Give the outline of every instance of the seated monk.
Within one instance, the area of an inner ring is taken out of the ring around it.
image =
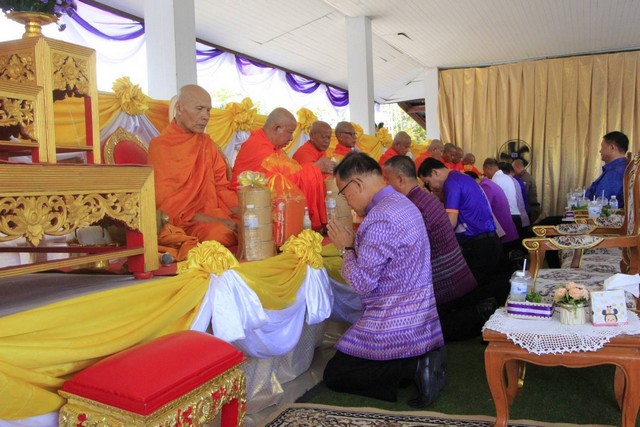
[[[297,123],[295,118],[290,112],[283,108],[276,108],[268,116],[263,128],[252,132],[250,137],[243,143],[239,151],[233,168],[232,183],[232,188],[237,189],[239,174],[245,171],[263,172],[268,179],[275,172],[266,168],[264,164],[280,164],[285,166],[276,171],[281,173],[285,170],[290,170],[285,176],[291,183],[295,185],[304,193],[313,228],[318,229],[327,222],[324,204],[324,187],[323,174],[332,173],[334,164],[330,159],[323,157],[312,163],[299,164],[290,158],[282,150],[292,139]]]
[[[355,147],[357,137],[354,126],[349,122],[342,121],[337,124],[335,130],[336,139],[339,141],[334,151],[332,157],[336,162],[340,162],[346,155],[353,151],[357,151]]]
[[[169,216],[171,224],[184,230],[187,235],[196,237],[198,241],[215,240],[226,246],[237,245],[237,227],[238,201],[237,194],[228,188],[227,167],[225,159],[210,136],[205,131],[210,117],[211,103],[210,95],[202,88],[196,85],[186,85],[180,89],[175,108],[175,118],[161,134],[150,142],[148,163],[154,167],[156,202],[157,208],[163,211]]]
[[[390,148],[386,150],[384,154],[380,158],[378,163],[383,166],[387,160],[397,155],[404,156],[406,155],[410,148],[412,143],[411,137],[404,131],[399,131],[395,136],[392,144]]]
[[[332,129],[330,125],[323,121],[315,121],[311,126],[309,134],[309,140],[294,153],[293,158],[295,160],[300,164],[313,163],[326,156],[326,151],[330,144],[331,139]]]
[[[428,158],[432,157],[444,163],[446,162],[443,158],[444,146],[441,140],[437,139],[433,139],[430,143],[429,147],[428,147],[427,151],[420,155],[415,161],[416,170],[418,170],[423,161]]]

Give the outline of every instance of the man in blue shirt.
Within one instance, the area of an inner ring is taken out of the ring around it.
[[[618,131],[613,131],[603,136],[600,149],[601,159],[605,163],[602,169],[602,173],[591,185],[587,190],[585,194],[588,199],[595,197],[601,197],[604,191],[604,195],[608,200],[612,195],[616,195],[620,208],[624,207],[624,201],[623,180],[627,164],[626,157],[626,153],[628,149],[629,143],[628,137],[623,133]]]

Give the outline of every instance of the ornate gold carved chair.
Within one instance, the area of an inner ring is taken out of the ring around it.
[[[613,227],[608,224],[601,226],[585,222],[574,224],[568,227],[558,226],[534,227],[534,232],[539,236],[523,240],[523,244],[530,254],[530,269],[536,284],[536,290],[542,293],[543,298],[551,299],[551,290],[556,284],[571,281],[581,282],[594,290],[602,285],[602,281],[613,274],[611,271],[596,271],[592,269],[580,268],[580,261],[574,256],[572,268],[554,269],[541,269],[546,250],[574,250],[581,255],[584,250],[620,248],[622,252],[618,271],[627,274],[635,274],[640,272],[640,223],[636,219],[640,214],[640,154],[636,154],[629,162],[624,177],[625,202],[626,210],[621,227]],[[627,304],[632,308],[640,308],[640,302],[628,294]]]
[[[103,156],[105,164],[147,164],[147,160],[148,148],[142,143],[138,137],[118,126],[115,132],[108,137],[103,146]]]

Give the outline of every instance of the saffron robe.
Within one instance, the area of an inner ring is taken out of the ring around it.
[[[386,161],[392,157],[399,155],[393,148],[390,148],[385,151],[385,153],[380,157],[379,162],[380,166],[382,167]]]
[[[192,221],[197,212],[212,217],[234,219],[230,209],[238,206],[237,194],[229,188],[226,161],[208,134],[187,132],[179,127],[174,120],[160,135],[152,140],[149,148],[148,163],[154,167],[156,202],[156,207],[169,215],[171,224],[183,229],[187,235],[196,237],[200,241],[215,240],[226,246],[237,245],[237,234],[223,223]]]
[[[305,144],[298,148],[298,150],[294,153],[293,157],[299,164],[314,163],[323,157],[325,157],[326,152],[318,150],[311,142],[312,141],[307,141]]]
[[[306,205],[309,211],[309,215],[314,229],[319,229],[322,225],[327,223],[325,203],[324,185],[323,176],[319,167],[311,163],[299,165],[285,154],[282,150],[275,147],[268,138],[263,129],[252,131],[250,136],[242,145],[234,162],[231,188],[238,190],[238,175],[245,171],[263,172],[268,179],[273,175],[274,171],[268,169],[263,165],[266,159],[277,155],[280,162],[294,162],[300,169],[285,176],[292,184],[296,186],[304,193]],[[283,168],[276,172],[282,172]]]
[[[333,153],[332,157],[337,161],[335,162],[340,162],[345,156],[353,151],[353,149],[341,144],[338,144],[334,150]]]

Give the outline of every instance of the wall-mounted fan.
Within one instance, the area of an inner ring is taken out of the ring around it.
[[[518,139],[509,140],[503,144],[498,153],[498,162],[508,162],[510,163],[514,160],[518,158],[522,159],[525,167],[527,167],[531,161],[532,152],[530,147],[525,141]]]

